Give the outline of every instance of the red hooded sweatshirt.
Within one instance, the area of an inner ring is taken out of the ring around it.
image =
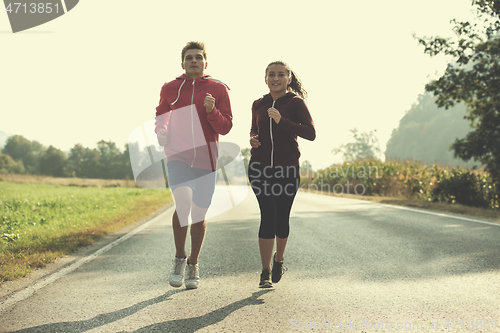
[[[307,106],[302,98],[289,91],[287,94],[274,101],[270,93],[255,101],[252,106],[252,123],[250,136],[259,135],[258,139],[261,144],[258,148],[251,148],[251,160],[255,162],[259,162],[264,166],[299,166],[299,162],[300,152],[297,140],[297,136],[313,141],[316,136],[314,124]],[[269,117],[267,110],[272,107],[279,111],[281,116],[279,124]]]
[[[155,133],[163,129],[167,132],[168,144],[164,148],[168,161],[177,160],[183,161],[193,167],[209,170],[216,170],[217,166],[219,134],[224,135],[228,133],[232,127],[232,115],[227,85],[206,75],[194,80],[184,74],[174,80],[164,84],[161,90],[159,105],[156,109]],[[215,107],[212,113],[208,114],[203,102],[208,92],[215,98]]]

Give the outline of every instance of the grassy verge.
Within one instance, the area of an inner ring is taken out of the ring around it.
[[[128,187],[84,187],[64,186],[44,184],[23,184],[0,182],[0,282],[12,280],[28,275],[33,269],[42,267],[60,257],[73,252],[80,247],[88,245],[105,235],[131,224],[153,212],[171,201],[170,192],[165,190],[151,190]]]

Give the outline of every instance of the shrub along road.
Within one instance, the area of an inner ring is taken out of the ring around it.
[[[284,332],[310,328],[329,330],[343,329],[364,331],[397,330],[420,332],[436,328],[440,330],[494,331],[500,329],[500,256],[500,225],[451,216],[357,200],[299,193],[291,217],[291,230],[285,260],[288,270],[281,281],[271,289],[263,290],[258,288],[260,265],[257,241],[259,214],[256,199],[249,193],[247,199],[235,208],[210,220],[200,259],[201,284],[198,290],[175,289],[169,286],[167,279],[174,251],[170,222],[173,209],[168,210],[121,240],[98,255],[90,256],[76,268],[39,281],[46,281],[25,294],[15,293],[0,300],[0,332]]]

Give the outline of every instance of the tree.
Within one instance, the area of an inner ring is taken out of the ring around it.
[[[51,145],[42,155],[40,159],[39,169],[41,174],[45,175],[49,175],[55,177],[65,177],[65,169],[67,158],[66,154],[62,151],[56,148]]]
[[[18,135],[15,135],[8,138],[6,143],[2,151],[3,154],[6,154],[16,161],[22,161],[24,166],[28,173],[35,174],[39,174],[39,164],[40,158],[43,153],[45,149],[42,144],[36,141],[30,141],[22,136]]]
[[[125,175],[119,175],[121,167],[122,161],[122,154],[114,142],[101,140],[97,144],[97,150],[99,154],[99,178],[106,179],[121,179],[125,177]]]
[[[430,164],[436,163],[447,164],[455,166],[460,164],[468,166],[474,166],[472,162],[466,163],[459,159],[454,158],[453,154],[450,150],[451,144],[459,137],[465,136],[470,130],[469,122],[463,119],[466,112],[465,104],[461,103],[449,110],[445,110],[439,109],[435,102],[436,100],[432,93],[426,92],[425,94],[419,95],[418,100],[406,113],[400,121],[398,128],[393,131],[390,140],[388,141],[385,154],[386,158],[395,159],[411,159]]]
[[[353,135],[354,142],[349,143],[338,147],[333,149],[331,153],[336,154],[343,152],[343,157],[344,161],[355,161],[360,159],[371,158],[376,158],[381,153],[381,149],[379,148],[378,139],[375,134],[376,130],[368,133],[364,132],[365,133],[358,134],[358,130],[355,128],[350,130]]]
[[[9,155],[0,153],[0,174],[7,174],[11,173],[18,174],[24,174],[25,170],[22,161],[16,161],[12,159]]]
[[[76,144],[70,151],[66,166],[66,173],[74,177],[87,178],[99,178],[99,152],[95,149],[84,148],[81,144]]]
[[[480,162],[490,174],[497,189],[500,188],[500,33],[500,0],[472,0],[472,5],[476,7],[478,19],[482,21],[481,25],[453,20],[455,26],[453,30],[457,39],[437,37],[425,38],[417,38],[425,48],[424,52],[432,56],[439,54],[451,55],[455,62],[448,65],[443,75],[438,79],[426,84],[426,90],[434,93],[437,97],[436,103],[440,107],[448,108],[460,102],[464,102],[467,107],[466,119],[470,121],[472,130],[463,139],[457,139],[452,146],[455,156],[467,161],[473,159]]]
[[[116,179],[134,179],[133,171],[132,169],[130,157],[130,152],[129,145],[125,144],[124,148],[126,148],[121,156],[121,161],[120,170],[119,174],[124,176]]]

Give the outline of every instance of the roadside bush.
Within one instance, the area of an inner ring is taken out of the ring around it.
[[[463,205],[486,208],[498,208],[498,197],[495,187],[488,174],[481,174],[477,173],[472,170],[458,169],[454,168],[444,177],[437,182],[432,191],[431,197],[433,202],[459,203]]]
[[[435,165],[430,167],[417,161],[407,161],[388,160],[384,162],[374,159],[365,159],[331,166],[327,168],[313,172],[314,178],[302,182],[302,189],[315,191],[320,193],[358,195],[400,197],[414,199],[495,209],[499,209],[499,192],[488,173],[480,170],[465,169],[461,167],[452,168]]]

